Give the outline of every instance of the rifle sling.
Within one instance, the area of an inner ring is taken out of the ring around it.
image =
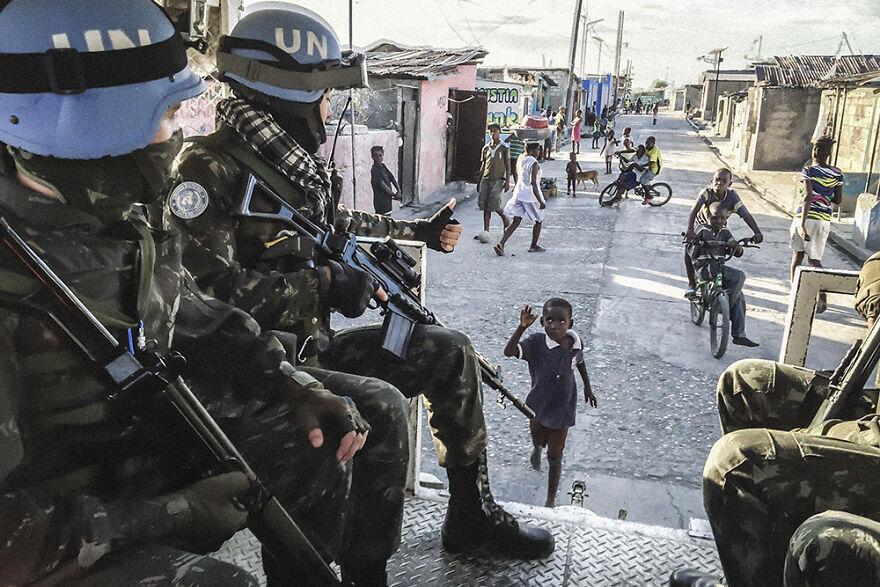
[[[226,153],[268,185],[282,198],[289,203],[295,202],[302,197],[292,184],[276,169],[260,158],[258,154],[251,149],[241,144],[240,140],[234,132],[225,127],[213,135],[205,137],[193,137],[187,140],[197,144],[204,144],[206,147]]]

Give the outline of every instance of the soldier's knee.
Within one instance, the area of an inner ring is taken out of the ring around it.
[[[774,445],[767,429],[743,429],[726,434],[715,442],[705,463],[703,474],[703,489],[708,511],[710,498],[722,492],[727,493],[736,492],[740,485],[749,481],[749,471],[774,456]]]
[[[363,397],[359,398],[358,405],[363,414],[373,428],[373,435],[380,435],[395,445],[406,444],[408,434],[409,402],[396,387],[379,379],[369,378],[370,386],[370,392]]]
[[[719,378],[717,386],[717,393],[719,397],[726,397],[741,392],[745,385],[752,389],[766,388],[772,381],[775,363],[771,361],[762,359],[741,359],[728,366]]]
[[[840,511],[826,511],[809,518],[798,527],[790,539],[785,564],[785,584],[794,586],[830,584],[846,575],[851,585],[876,584],[880,567],[880,548],[877,541],[880,524],[870,519]]]
[[[448,328],[435,326],[429,329],[429,337],[434,340],[437,345],[449,349],[457,348],[467,350],[472,349],[472,344],[470,338],[462,332]]]

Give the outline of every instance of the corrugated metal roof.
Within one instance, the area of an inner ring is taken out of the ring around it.
[[[489,53],[481,48],[449,49],[415,48],[396,51],[366,52],[368,74],[374,77],[389,78],[430,79],[454,73],[457,67],[461,65],[479,63]]]
[[[754,67],[758,83],[762,85],[803,87],[836,78],[863,74],[880,70],[880,56],[870,55],[852,55],[837,57],[832,56],[805,55],[801,56],[778,56],[774,58],[776,64],[759,64]]]
[[[880,85],[880,72],[876,71],[870,71],[872,72],[835,77],[831,79],[817,83],[816,86],[823,87],[841,85],[853,86],[876,85]]]

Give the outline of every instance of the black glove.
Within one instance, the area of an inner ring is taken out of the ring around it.
[[[324,388],[317,381],[305,387],[298,383],[291,383],[295,410],[293,417],[293,422],[295,427],[307,433],[315,428],[320,428],[325,438],[326,443],[328,436],[339,440],[346,434],[353,430],[360,434],[367,432],[371,429],[370,425],[360,414],[353,400],[345,396],[336,396]]]
[[[328,298],[330,306],[349,318],[355,318],[363,314],[376,290],[377,286],[376,282],[369,274],[353,267],[333,261],[329,261],[328,265],[331,275]]]
[[[234,500],[241,497],[250,487],[250,483],[243,472],[230,472],[205,479],[197,482],[180,491],[167,496],[166,507],[174,522],[174,535],[202,551],[214,550],[235,533],[246,526],[248,513],[237,506]]]
[[[459,224],[458,221],[452,218],[453,211],[449,206],[445,206],[428,219],[419,221],[414,230],[414,236],[416,240],[425,242],[428,248],[446,253],[451,252],[442,248],[440,238],[441,233],[448,224]]]

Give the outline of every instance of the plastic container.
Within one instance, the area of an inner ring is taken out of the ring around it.
[[[548,128],[548,119],[543,116],[529,114],[525,116],[524,122],[524,126],[528,128],[541,129]]]

